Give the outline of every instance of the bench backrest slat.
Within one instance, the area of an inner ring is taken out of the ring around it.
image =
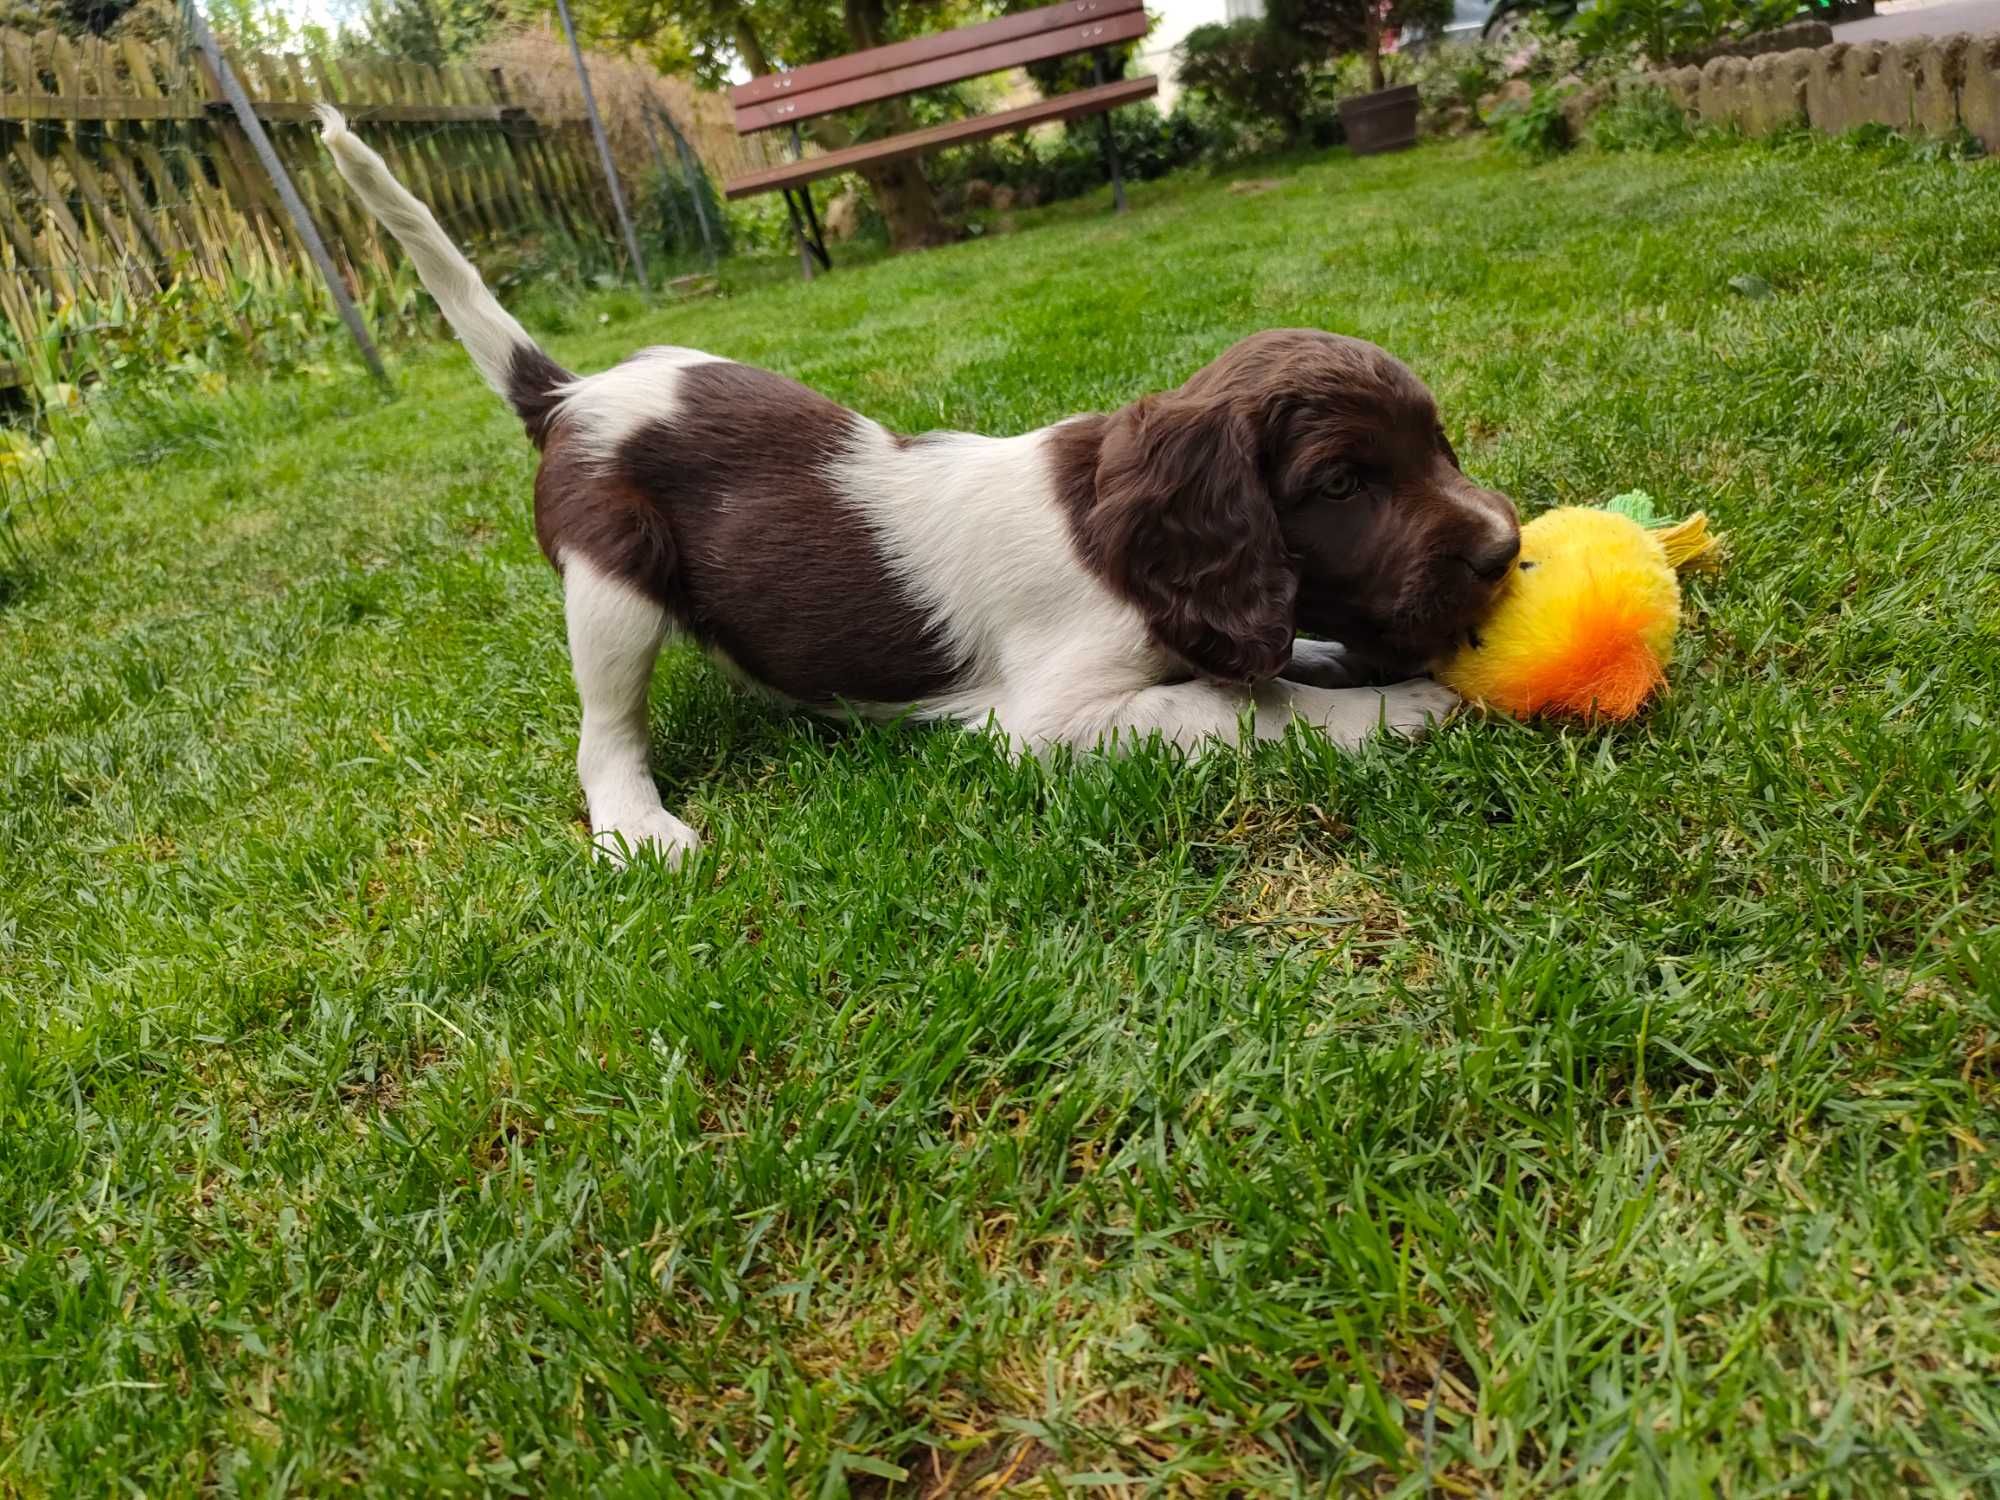
[[[748,133],[995,72],[1027,63],[1116,44],[1143,36],[1148,27],[1142,0],[1067,0],[1058,4],[947,32],[937,33],[783,72],[760,76],[731,90],[738,132]]]
[[[993,114],[962,119],[749,172],[725,183],[725,196],[733,200],[771,191],[787,190],[858,167],[898,161],[1047,122],[1080,118],[1154,96],[1159,85],[1156,77],[1144,76],[1067,92]]]

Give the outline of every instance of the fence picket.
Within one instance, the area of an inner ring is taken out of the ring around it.
[[[51,254],[42,243],[38,231],[18,209],[10,193],[0,193],[0,233],[12,249],[17,263],[10,281],[16,281],[22,272],[32,278],[43,293],[53,296],[59,292]],[[25,89],[32,89],[37,86],[31,74],[24,80],[15,74],[16,61],[11,48],[0,43],[0,100],[9,99]],[[19,322],[21,314],[10,304],[9,316],[26,344],[32,337],[31,327]],[[8,162],[17,159],[14,146],[10,143],[0,153],[0,174],[4,174]],[[31,303],[33,298],[16,298],[16,302]]]
[[[50,169],[41,147],[42,134],[53,126],[29,126],[16,133],[7,150],[39,194],[43,220],[39,254],[64,293],[74,296],[78,291],[95,291],[103,268],[94,241],[70,211],[67,198]],[[9,75],[35,89],[41,88],[41,71],[32,40],[15,33],[0,37],[0,51],[5,54]]]
[[[217,232],[208,180],[190,153],[178,178],[162,148],[174,149],[186,128],[177,122],[163,119],[126,124],[129,142],[153,202],[159,204],[176,227],[181,248],[188,252],[205,275],[218,276],[222,262],[218,247],[222,236]],[[155,69],[162,60],[161,49],[149,48],[129,36],[118,45],[124,64],[124,90],[137,99],[166,103],[170,97]],[[164,72],[169,83],[186,83],[170,66]]]
[[[547,168],[540,136],[523,113],[503,121],[502,137],[517,180],[528,183],[528,191],[538,205],[537,213],[551,222],[561,223],[563,219],[561,199]],[[494,67],[487,73],[493,98],[504,107],[509,104],[509,94],[503,70]]]
[[[78,142],[74,124],[63,122],[54,125],[57,154],[109,250],[109,266],[117,282],[142,295],[161,290],[158,266],[166,257],[156,246],[154,256],[148,257],[137,230],[116,210],[102,189],[102,175],[97,164],[86,157]],[[88,92],[79,60],[68,39],[58,34],[52,38],[49,59],[59,95],[66,95],[81,110],[81,101]],[[107,132],[103,145],[107,155],[116,152]]]
[[[466,133],[466,137],[475,153],[484,190],[498,221],[509,230],[530,221],[531,210],[519,176],[507,169],[505,141],[501,131],[477,130]],[[494,103],[485,80],[463,66],[454,65],[447,70],[450,88],[454,97],[468,104]]]

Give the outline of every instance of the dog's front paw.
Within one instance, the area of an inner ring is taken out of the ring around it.
[[[1461,696],[1451,689],[1428,678],[1416,678],[1379,689],[1380,706],[1379,723],[1390,733],[1409,739],[1417,738],[1435,724],[1442,723],[1462,702]]]
[[[650,857],[659,859],[670,868],[677,868],[687,856],[699,847],[699,837],[691,827],[662,809],[640,814],[597,829],[593,832],[592,841],[597,857],[617,867],[624,867],[629,861]]]
[[[1364,684],[1364,677],[1359,660],[1338,642],[1298,639],[1294,643],[1291,659],[1279,675],[1285,681],[1327,689],[1346,688]]]

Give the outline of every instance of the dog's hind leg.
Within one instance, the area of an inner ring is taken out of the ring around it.
[[[602,856],[617,864],[650,848],[672,865],[699,844],[694,830],[665,810],[648,766],[648,692],[655,661],[669,624],[666,610],[638,590],[596,568],[581,556],[566,556],[562,564],[568,637],[573,671],[583,710],[577,764],[588,808],[593,841]]]

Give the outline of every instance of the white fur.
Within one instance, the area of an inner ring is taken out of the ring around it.
[[[506,398],[515,350],[535,347],[528,335],[485,286],[478,273],[442,231],[430,211],[393,177],[379,155],[348,130],[343,117],[330,105],[315,106],[323,137],[341,175],[408,253],[421,279],[489,385]]]
[[[832,466],[833,484],[868,521],[897,581],[922,605],[962,670],[961,683],[951,694],[913,706],[918,714],[984,724],[989,719],[1029,746],[1067,737],[1065,727],[1083,705],[1157,681],[1165,662],[1137,609],[1114,596],[1079,560],[1057,502],[1048,451],[1051,428],[1004,440],[968,434],[935,434],[902,446],[875,423],[856,417],[851,449]]]
[[[588,808],[593,842],[614,864],[649,848],[674,865],[699,844],[696,833],[666,811],[648,767],[648,690],[656,656],[669,626],[666,611],[635,589],[601,572],[580,555],[562,559],[570,654],[583,711],[577,765]]]
[[[1315,727],[1344,749],[1355,749],[1380,732],[1411,738],[1443,719],[1460,701],[1454,692],[1426,678],[1380,688],[1320,689],[1277,679],[1248,688],[1201,681],[1155,684],[1082,705],[1054,739],[1080,747],[1132,748],[1155,735],[1194,754],[1239,739],[1247,716],[1250,736],[1257,740],[1281,739],[1295,719]]]
[[[1410,735],[1449,711],[1457,697],[1434,683],[1422,680],[1382,689],[1318,689],[1277,681],[1252,690],[1211,683],[1160,683],[1174,663],[1152,640],[1140,611],[1113,594],[1078,558],[1050,464],[1051,428],[1004,440],[965,434],[935,434],[901,445],[877,424],[856,416],[850,449],[831,468],[836,489],[867,519],[897,581],[920,603],[959,666],[961,682],[950,694],[909,706],[917,714],[997,727],[1023,749],[1135,742],[1156,733],[1189,749],[1236,737],[1247,709],[1257,738],[1280,737],[1293,717],[1304,718],[1345,746],[1357,746],[1380,728]]]

